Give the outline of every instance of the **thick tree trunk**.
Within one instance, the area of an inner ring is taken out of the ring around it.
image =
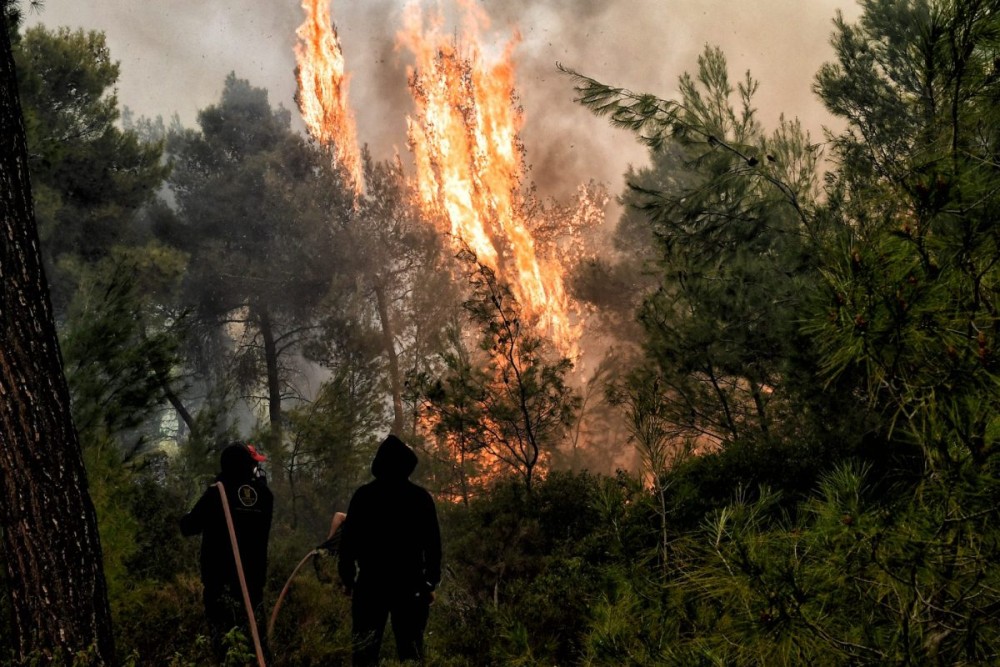
[[[111,623],[95,509],[89,496],[79,440],[70,414],[68,388],[64,377],[46,280],[43,273],[27,168],[25,137],[5,12],[0,10],[0,241],[0,475],[0,523],[10,598],[13,648],[22,660],[34,655],[44,663],[71,664],[70,654],[90,650],[93,664],[114,662]]]

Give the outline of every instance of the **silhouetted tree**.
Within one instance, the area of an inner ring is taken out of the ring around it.
[[[293,378],[296,368],[290,360],[319,329],[318,306],[326,296],[334,270],[335,222],[350,214],[352,196],[321,153],[292,131],[287,110],[272,111],[266,92],[230,74],[219,103],[199,113],[200,132],[188,131],[172,136],[167,146],[176,166],[170,180],[180,210],[177,219],[160,227],[163,238],[190,254],[185,293],[199,320],[225,341],[213,356],[231,359],[231,371],[252,398],[261,386],[275,444],[281,440],[283,400],[296,394]]]

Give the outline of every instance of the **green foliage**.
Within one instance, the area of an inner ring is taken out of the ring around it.
[[[996,364],[998,257],[1000,253],[995,218],[997,207],[995,153],[1000,125],[995,103],[1000,92],[993,55],[1000,44],[1000,23],[988,2],[941,4],[915,1],[895,4],[870,2],[858,27],[838,21],[835,39],[839,63],[826,66],[817,77],[817,91],[830,110],[848,120],[849,128],[834,144],[840,167],[831,179],[828,215],[840,223],[842,232],[831,242],[825,269],[828,304],[813,324],[813,333],[822,343],[828,377],[856,371],[867,377],[867,400],[886,412],[899,431],[922,448],[931,467],[962,465],[953,459],[954,446],[961,446],[983,465],[995,450],[998,397]]]
[[[125,564],[135,553],[135,541],[141,527],[131,512],[126,500],[129,489],[129,471],[122,466],[120,458],[112,442],[106,440],[98,443],[92,443],[85,451],[85,459],[90,487],[90,494],[98,516],[98,524],[104,556],[104,570],[110,598],[115,598],[128,584],[129,575]]]
[[[170,290],[170,285],[177,282],[183,269],[183,262],[176,252],[154,245],[145,248],[117,249],[105,260],[79,266],[79,287],[72,300],[61,334],[61,345],[67,378],[73,398],[74,419],[85,446],[91,438],[124,437],[140,426],[157,427],[151,423],[170,388],[173,369],[179,362],[180,322],[165,320],[155,310],[154,297]],[[142,447],[145,437],[158,435],[153,429],[150,434],[142,433],[127,448],[133,451]]]
[[[73,292],[74,280],[59,269],[58,259],[66,257],[92,261],[105,257],[114,246],[141,241],[145,232],[135,222],[137,212],[152,199],[169,170],[161,162],[162,144],[142,144],[135,133],[118,129],[119,109],[114,92],[120,66],[112,60],[103,33],[75,31],[63,28],[53,32],[41,27],[28,28],[14,50],[28,141],[33,193],[43,251],[58,313]]]
[[[430,650],[441,655],[464,658],[467,664],[573,664],[580,653],[581,631],[588,622],[591,604],[606,582],[601,568],[612,549],[613,526],[602,521],[597,502],[605,481],[586,474],[553,473],[537,482],[530,494],[515,480],[496,483],[485,495],[472,498],[467,509],[459,505],[441,508],[447,575],[442,585],[441,600],[432,610]],[[618,522],[617,527],[625,531],[629,528]]]
[[[288,111],[271,109],[266,92],[230,74],[218,104],[199,112],[200,132],[189,130],[171,134],[167,148],[175,166],[169,182],[177,201],[177,214],[159,217],[157,233],[167,243],[190,255],[182,297],[205,332],[200,341],[206,347],[197,369],[205,378],[221,370],[251,403],[265,404],[270,420],[273,454],[280,458],[283,401],[301,394],[294,379],[301,368],[292,360],[319,331],[319,307],[327,293],[336,263],[334,222],[350,214],[351,194],[327,162],[325,154],[291,131]]]
[[[293,585],[280,611],[270,643],[274,665],[300,666],[346,665],[350,663],[351,649],[350,624],[350,600],[341,593],[335,581],[320,581],[309,566],[303,568]],[[324,562],[319,567],[324,576],[330,578],[335,577],[335,565]],[[291,572],[292,565],[280,572]]]
[[[888,469],[901,479],[913,479],[899,467],[908,462],[903,459],[872,456],[879,451],[870,452],[860,443],[759,442],[750,440],[731,443],[719,451],[687,458],[674,467],[661,483],[664,488],[664,499],[671,522],[680,530],[685,531],[695,528],[705,514],[724,506],[730,502],[734,488],[754,489],[762,486],[781,491],[779,502],[784,511],[794,513],[799,502],[811,495],[823,474],[846,457],[854,456],[861,457],[881,472]]]
[[[656,151],[658,171],[639,175],[630,201],[645,214],[658,242],[662,286],[642,306],[649,353],[668,389],[678,425],[724,444],[719,453],[694,459],[669,472],[663,486],[673,525],[666,562],[674,569],[651,618],[666,618],[672,643],[630,628],[650,627],[635,596],[650,590],[632,580],[621,597],[607,596],[588,646],[589,661],[607,655],[641,664],[977,664],[995,661],[992,633],[980,620],[993,609],[994,488],[996,283],[995,167],[997,14],[990,3],[885,2],[868,0],[858,26],[836,21],[837,63],[822,68],[815,87],[830,110],[848,120],[848,131],[830,139],[836,160],[822,203],[812,200],[814,147],[790,125],[766,142],[755,126],[749,100],[756,86],[749,78],[739,88],[743,110],[733,112],[726,102],[731,91],[720,54],[707,50],[696,77],[681,77],[681,101],[658,101],[576,75],[581,102],[634,132]],[[734,504],[718,505],[736,484],[770,482],[784,492],[741,493]],[[867,462],[853,466],[835,463],[854,452]],[[614,612],[631,613],[630,623],[609,615]],[[709,511],[703,527],[691,529]]]
[[[637,589],[643,582],[619,573],[612,588],[593,604],[593,619],[584,643],[584,654],[579,664],[590,666],[617,665],[645,666],[671,664],[667,657],[667,650],[675,625],[672,618],[665,614],[668,610],[655,606],[655,590],[648,586]]]
[[[610,87],[574,73],[582,104],[635,131],[651,148],[652,167],[628,172],[630,190],[621,198],[626,207],[615,241],[630,252],[623,265],[639,258],[656,283],[645,287],[638,314],[649,371],[632,383],[663,385],[659,420],[670,437],[704,450],[748,439],[782,441],[841,439],[845,433],[857,433],[856,412],[837,410],[837,403],[850,395],[823,394],[812,380],[818,361],[817,347],[801,327],[822,279],[815,260],[825,230],[816,214],[817,154],[798,123],[783,120],[770,136],[758,124],[752,103],[758,84],[748,75],[733,89],[725,59],[720,50],[708,47],[699,59],[697,74],[681,76],[679,101],[661,100]]]
[[[593,606],[593,621],[585,641],[585,664],[724,664],[728,665],[869,664],[988,664],[995,660],[995,626],[984,621],[997,603],[991,583],[998,574],[995,559],[995,481],[973,472],[942,485],[934,482],[913,493],[911,486],[887,494],[865,465],[846,464],[825,475],[812,497],[802,503],[794,521],[781,508],[780,497],[764,488],[752,494],[738,493],[734,502],[708,515],[701,527],[671,540],[671,570],[664,580],[651,579],[647,569],[618,567],[614,585]]]
[[[300,516],[306,516],[306,525],[320,526],[327,525],[334,511],[345,511],[354,489],[368,478],[368,467],[377,445],[376,433],[385,420],[379,402],[382,395],[379,388],[377,370],[370,367],[350,368],[343,365],[332,378],[323,384],[313,402],[288,412],[288,450],[283,460],[283,483],[287,483],[289,511],[292,527],[297,527]]]
[[[756,613],[762,644],[752,651],[776,651],[788,657],[787,643],[795,642],[797,651],[817,656],[840,655],[843,662],[854,660],[879,663],[924,662],[933,657],[946,663],[991,661],[991,630],[980,625],[981,602],[988,608],[993,604],[981,584],[995,576],[995,567],[987,562],[994,547],[989,537],[985,542],[971,536],[979,519],[957,515],[947,518],[947,504],[930,488],[914,496],[904,493],[886,503],[865,494],[865,472],[842,468],[828,475],[811,505],[812,520],[789,530],[763,531],[759,538],[738,528],[721,534],[728,549],[718,559],[746,586],[741,602],[747,611],[744,623],[753,623]],[[954,501],[959,495],[967,509],[975,508],[978,492],[962,485],[948,491]]]
[[[205,634],[205,625],[200,583],[196,574],[186,573],[167,581],[146,581],[133,586],[124,594],[116,597],[113,601],[117,645],[120,654],[136,656],[136,664],[157,664],[202,665],[214,663],[211,644]],[[189,551],[188,556],[196,562],[196,555]]]

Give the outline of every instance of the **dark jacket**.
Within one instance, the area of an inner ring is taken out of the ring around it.
[[[262,601],[267,565],[267,547],[273,512],[273,496],[263,479],[253,477],[256,464],[245,449],[233,446],[226,449],[222,456],[222,472],[215,478],[224,485],[233,522],[245,578],[252,603],[256,606]],[[228,594],[240,600],[241,593],[227,526],[217,487],[213,484],[205,491],[192,510],[181,519],[181,531],[186,536],[202,534],[200,561],[201,576],[207,598]]]
[[[340,544],[339,573],[342,583],[351,590],[356,584],[369,589],[405,592],[431,590],[439,584],[441,575],[441,539],[434,501],[428,491],[408,480],[417,463],[416,455],[406,444],[391,434],[381,444],[370,467],[375,480],[358,488],[350,502]]]

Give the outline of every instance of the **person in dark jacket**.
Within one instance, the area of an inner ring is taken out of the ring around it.
[[[267,566],[267,548],[273,513],[273,496],[259,467],[266,458],[251,445],[236,442],[227,446],[221,453],[220,462],[221,471],[215,480],[223,484],[233,524],[250,600],[258,619],[262,618],[263,593]],[[181,518],[180,526],[183,536],[202,535],[200,569],[203,586],[203,598],[213,646],[218,654],[224,654],[223,638],[233,627],[240,626],[247,632],[249,624],[228,529],[218,487],[213,483],[203,494],[190,512]]]
[[[441,541],[435,505],[429,492],[408,480],[417,465],[417,455],[396,435],[389,435],[380,445],[370,467],[374,480],[358,488],[350,501],[339,547],[338,571],[345,592],[352,596],[353,665],[364,666],[377,664],[386,620],[391,619],[399,661],[423,661],[423,637],[433,596],[441,576]]]

